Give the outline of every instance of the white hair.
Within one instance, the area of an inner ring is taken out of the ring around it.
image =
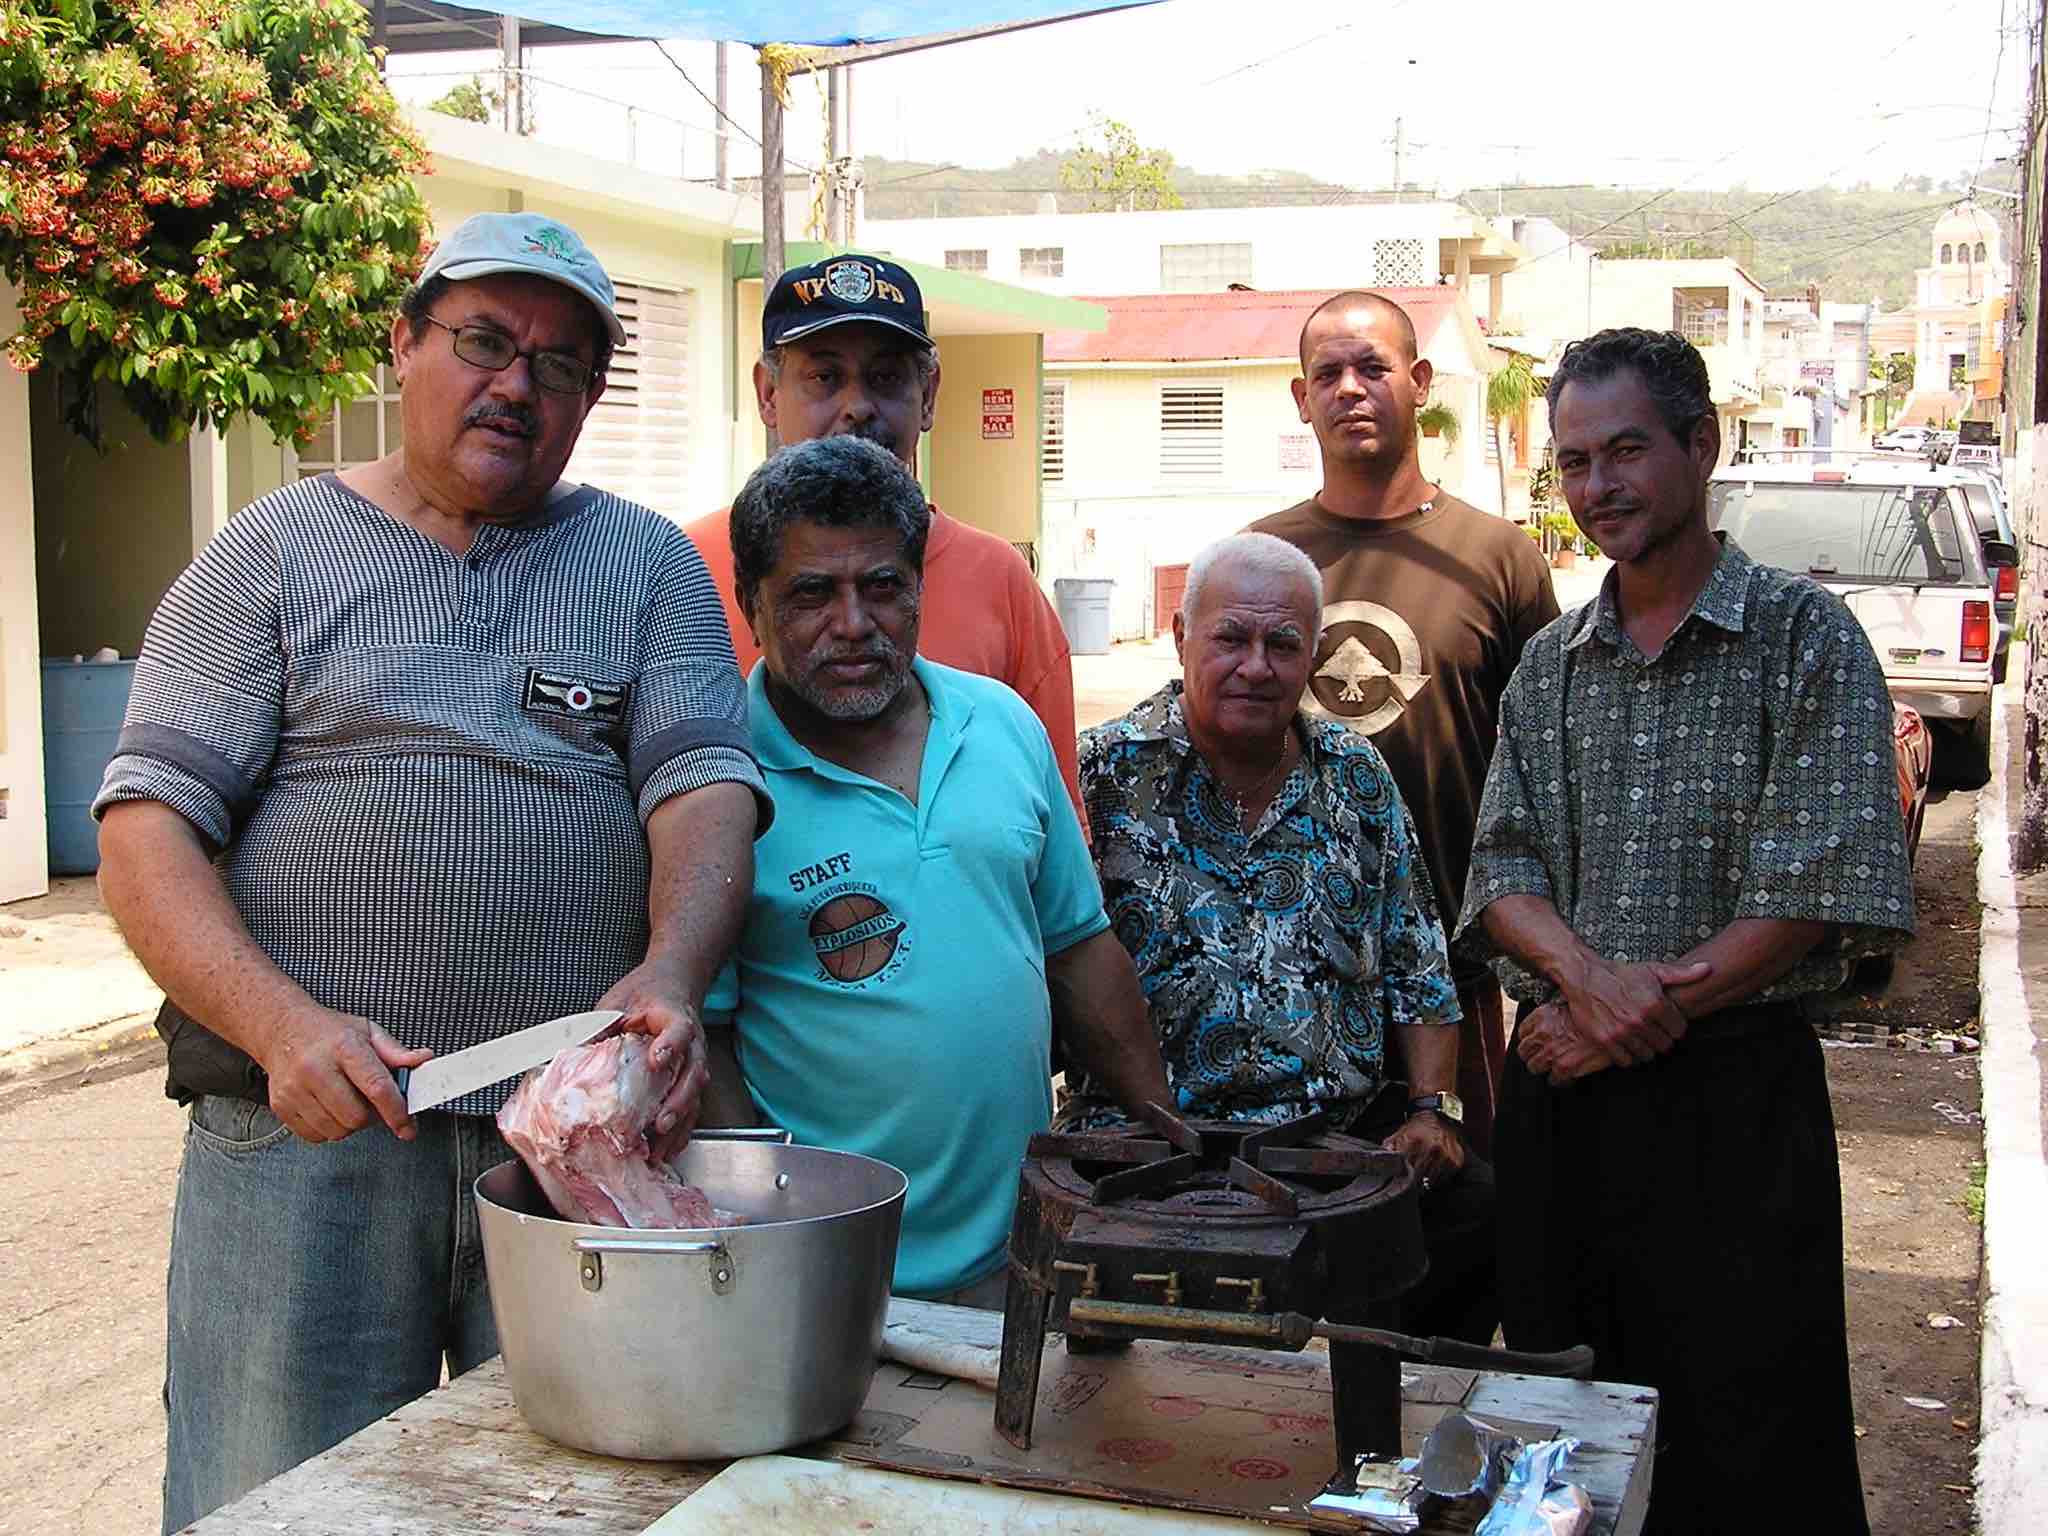
[[[1246,531],[1220,539],[1199,550],[1190,563],[1180,611],[1184,620],[1191,621],[1198,607],[1201,592],[1210,575],[1220,568],[1238,568],[1306,584],[1312,599],[1310,621],[1312,634],[1320,631],[1323,602],[1323,579],[1314,562],[1298,547],[1273,535]]]

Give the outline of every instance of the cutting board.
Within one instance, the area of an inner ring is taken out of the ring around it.
[[[939,1479],[776,1455],[738,1460],[645,1530],[644,1536],[841,1536],[870,1531],[882,1536],[1230,1536],[1246,1536],[1245,1523],[1194,1514]]]

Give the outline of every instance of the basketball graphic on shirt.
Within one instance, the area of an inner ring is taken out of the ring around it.
[[[1420,644],[1411,626],[1395,611],[1370,601],[1355,600],[1327,604],[1323,611],[1323,635],[1316,668],[1302,702],[1310,712],[1339,722],[1369,737],[1398,721],[1410,701],[1428,684]]]
[[[825,901],[809,918],[809,935],[824,970],[835,979],[847,983],[863,981],[882,970],[896,952],[904,926],[883,902],[864,892],[847,892]]]

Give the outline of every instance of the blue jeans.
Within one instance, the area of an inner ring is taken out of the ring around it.
[[[174,1212],[167,1291],[166,1454],[162,1530],[173,1532],[439,1385],[443,1358],[453,1376],[498,1353],[471,1186],[480,1172],[512,1156],[489,1118],[430,1113],[417,1117],[418,1139],[408,1145],[377,1125],[337,1143],[310,1145],[296,1138],[264,1105],[204,1096],[191,1109]]]

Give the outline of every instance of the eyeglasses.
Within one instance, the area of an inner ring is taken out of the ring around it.
[[[518,348],[506,334],[491,327],[475,324],[453,326],[424,314],[426,322],[451,333],[453,354],[468,364],[492,372],[504,371],[517,357],[529,358],[533,380],[542,389],[565,395],[585,394],[596,375],[593,367],[573,355],[556,351]]]

